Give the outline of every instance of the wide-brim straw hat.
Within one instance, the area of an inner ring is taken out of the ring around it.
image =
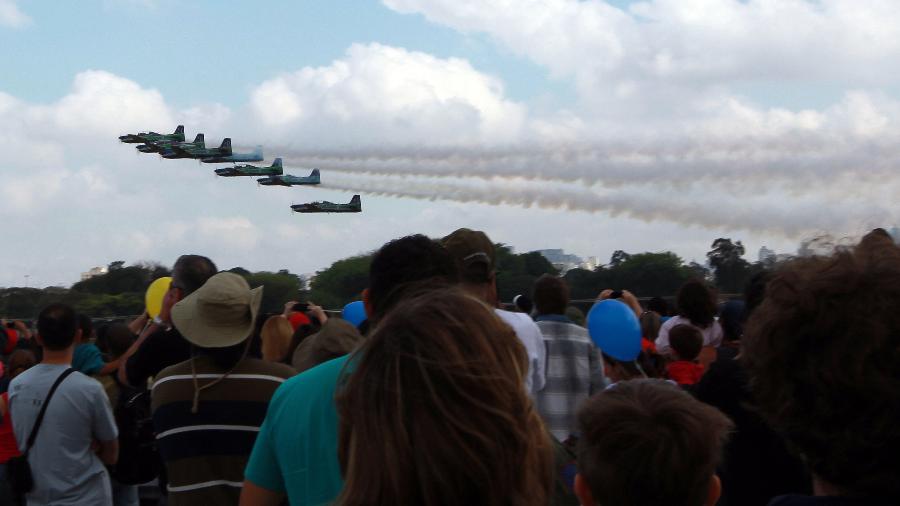
[[[252,334],[262,299],[263,287],[251,289],[244,278],[234,273],[222,272],[213,276],[201,287],[174,305],[171,314],[174,325],[185,339],[198,347],[207,348],[224,348],[241,343]]]

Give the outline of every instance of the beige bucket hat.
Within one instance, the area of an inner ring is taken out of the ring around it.
[[[230,272],[222,272],[213,276],[201,287],[174,305],[171,312],[174,325],[188,341],[199,347],[206,348],[222,348],[239,344],[252,334],[262,299],[263,286],[251,290],[245,278]]]

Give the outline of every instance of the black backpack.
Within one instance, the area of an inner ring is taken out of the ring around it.
[[[122,387],[114,413],[119,433],[119,456],[117,464],[110,469],[112,476],[117,482],[128,485],[142,484],[156,479],[160,472],[161,462],[157,447],[152,420],[151,395],[150,390]]]

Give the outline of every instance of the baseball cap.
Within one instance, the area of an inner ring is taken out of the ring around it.
[[[472,282],[487,282],[495,268],[495,249],[493,244],[484,232],[472,230],[467,228],[462,228],[453,232],[441,240],[441,244],[445,247],[458,264],[464,280]]]

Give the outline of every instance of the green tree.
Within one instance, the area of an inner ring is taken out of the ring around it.
[[[681,258],[672,252],[652,253],[647,252],[631,255],[617,266],[609,270],[618,284],[610,288],[617,289],[627,289],[639,297],[648,297],[675,293],[680,286],[690,277],[689,271],[684,264]]]
[[[569,271],[563,276],[569,287],[571,299],[576,300],[594,299],[603,288],[598,288],[601,284],[601,278],[603,274],[602,269],[593,271],[577,268]]]
[[[630,259],[631,255],[626,252],[622,250],[615,250],[612,255],[609,263],[610,267],[616,267],[622,264]]]
[[[739,293],[751,274],[751,264],[743,259],[745,249],[741,241],[732,242],[731,238],[718,238],[712,243],[711,250],[706,254],[714,271],[715,284],[726,293]]]
[[[251,288],[263,286],[263,294],[260,311],[264,313],[282,313],[285,302],[298,299],[301,286],[300,279],[297,275],[293,274],[286,270],[281,270],[277,272],[268,272],[266,271],[254,272],[244,276]]]
[[[530,296],[533,289],[534,281],[543,274],[557,275],[558,271],[544,256],[537,252],[530,252],[522,254],[517,254],[509,247],[503,244],[495,244],[496,277],[498,296],[501,301],[510,302],[517,294],[526,294]]]
[[[318,272],[310,284],[310,300],[326,308],[337,309],[354,300],[360,300],[362,292],[368,285],[369,279],[369,267],[371,263],[372,255],[366,255],[353,257],[337,261],[328,268]]]

